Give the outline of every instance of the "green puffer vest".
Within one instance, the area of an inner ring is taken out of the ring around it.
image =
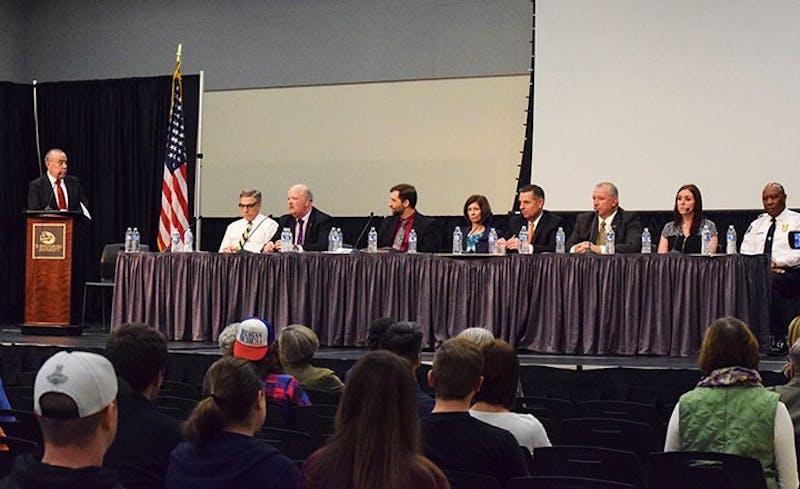
[[[777,489],[777,471],[775,465],[774,442],[774,419],[779,397],[777,393],[771,392],[762,387],[744,386],[716,387],[699,387],[681,396],[679,404],[681,451],[710,451],[728,453],[756,458],[762,465],[768,488]]]

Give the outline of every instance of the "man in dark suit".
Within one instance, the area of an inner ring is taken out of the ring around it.
[[[313,206],[313,194],[307,185],[301,184],[296,184],[289,189],[287,198],[288,208],[288,214],[281,216],[278,220],[279,227],[264,248],[265,253],[280,250],[280,234],[284,228],[289,228],[293,234],[294,244],[301,246],[304,251],[323,251],[328,249],[328,236],[333,224],[330,216]]]
[[[383,220],[378,235],[378,246],[382,248],[390,248],[404,252],[408,250],[408,238],[411,230],[415,229],[417,236],[417,251],[422,252],[441,252],[441,241],[440,230],[433,219],[423,215],[416,210],[417,194],[414,186],[403,183],[391,187],[388,205],[393,215]]]
[[[67,156],[61,149],[55,148],[48,151],[45,156],[44,161],[47,169],[47,173],[29,183],[28,194],[28,210],[58,210],[81,211],[81,203],[88,208],[88,201],[83,191],[79,180],[75,177],[67,175]]]
[[[571,253],[584,253],[589,251],[604,255],[607,251],[604,231],[611,225],[615,233],[615,253],[633,253],[641,251],[641,240],[642,226],[639,216],[632,212],[626,212],[619,206],[618,197],[618,191],[615,185],[609,182],[601,182],[596,185],[593,192],[593,205],[594,211],[577,216],[575,227],[566,244]]]
[[[558,228],[563,226],[561,217],[543,209],[545,202],[545,192],[539,185],[525,185],[518,190],[518,199],[520,206],[520,215],[513,216],[509,221],[505,237],[502,241],[508,250],[519,250],[519,242],[518,235],[524,225],[528,230],[528,242],[532,244],[534,253],[555,251],[555,238]]]

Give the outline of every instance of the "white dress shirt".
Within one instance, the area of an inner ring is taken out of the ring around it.
[[[788,235],[789,231],[800,231],[800,214],[787,208],[776,217],[776,225],[773,237],[772,252],[772,259],[778,267],[785,268],[800,266],[800,250],[790,249]],[[768,231],[771,225],[771,218],[767,213],[763,213],[751,223],[743,238],[740,250],[741,254],[750,255],[762,254]]]
[[[279,226],[277,222],[262,214],[258,214],[253,221],[253,225],[246,243],[243,250],[259,254],[264,246],[277,230]],[[219,249],[220,252],[229,247],[234,247],[238,249],[240,239],[247,227],[248,221],[243,218],[230,224],[227,228]]]

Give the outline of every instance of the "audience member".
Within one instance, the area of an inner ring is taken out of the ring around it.
[[[295,489],[298,479],[298,471],[294,463],[264,441],[252,437],[263,425],[266,413],[266,405],[261,382],[252,363],[235,357],[225,356],[216,361],[209,369],[204,380],[204,397],[197,405],[186,423],[184,428],[187,441],[181,444],[172,452],[166,479],[166,488],[220,489],[225,488],[276,488]]]
[[[527,227],[528,237],[527,242],[533,245],[533,253],[555,252],[555,238],[558,228],[563,226],[562,219],[558,216],[544,209],[545,201],[545,192],[539,185],[525,185],[518,190],[518,198],[520,214],[512,217],[509,222],[503,243],[510,250],[519,250],[518,236],[523,226]]]
[[[488,329],[480,327],[472,327],[464,329],[456,337],[465,339],[473,343],[480,348],[487,344],[492,343],[495,339],[493,333]]]
[[[467,198],[463,209],[463,213],[469,224],[468,226],[461,226],[462,235],[464,236],[463,247],[462,251],[474,253],[489,253],[489,248],[488,242],[489,230],[488,226],[492,223],[492,210],[487,198],[483,195],[473,194]]]
[[[240,322],[235,322],[227,325],[218,335],[218,342],[220,351],[223,355],[232,354],[233,343],[234,343]]]
[[[483,360],[479,348],[471,342],[462,338],[454,338],[444,342],[435,354],[432,369],[429,373],[429,383],[437,391],[434,411],[421,421],[424,454],[443,470],[477,473],[495,477],[504,488],[512,477],[528,476],[526,465],[519,444],[512,434],[506,430],[490,425],[469,415],[471,400],[480,389],[482,380]]]
[[[767,388],[778,393],[781,401],[785,404],[794,425],[795,437],[800,436],[800,340],[796,340],[792,345],[789,351],[789,367],[784,371],[792,374],[786,384]]]
[[[700,370],[704,376],[695,389],[682,395],[670,418],[664,451],[707,451],[728,453],[756,458],[761,463],[768,488],[795,489],[799,486],[793,427],[789,412],[777,393],[767,391],[763,386],[758,372],[759,356],[758,343],[746,324],[735,318],[722,318],[713,322],[706,331],[698,361]]]
[[[470,413],[473,417],[492,425],[507,430],[512,433],[517,440],[519,445],[527,448],[532,453],[536,447],[552,446],[542,423],[531,414],[514,413],[510,411],[515,402],[517,388],[519,380],[519,359],[514,349],[506,342],[502,340],[495,340],[481,348],[484,363],[483,372],[483,382],[474,399],[475,403],[470,409]]]
[[[344,389],[344,384],[332,370],[313,366],[311,361],[319,346],[319,340],[317,334],[312,330],[304,325],[294,324],[283,329],[279,338],[279,349],[286,373],[295,377],[303,388],[309,390],[333,393],[339,393]]]
[[[367,350],[372,351],[376,350],[380,348],[380,339],[387,329],[395,323],[394,319],[387,317],[379,318],[373,321],[367,331],[367,336],[365,343]],[[352,366],[345,372],[344,379],[345,384],[352,372]]]
[[[280,360],[278,342],[274,340],[274,333],[270,323],[259,318],[249,318],[238,324],[233,344],[229,351],[233,356],[253,362],[260,376],[263,380],[264,394],[267,401],[285,408],[288,415],[288,408],[292,406],[307,406],[311,405],[309,398],[299,383],[293,376],[286,374]]]
[[[219,248],[219,253],[232,253],[244,251],[255,253],[260,253],[266,242],[278,230],[278,223],[260,212],[262,200],[261,192],[254,189],[245,189],[240,192],[238,204],[242,218],[231,223],[227,228]]]
[[[382,348],[398,355],[407,361],[411,372],[415,379],[417,406],[418,414],[420,419],[428,415],[432,410],[434,406],[434,400],[426,393],[422,389],[416,379],[416,372],[421,363],[421,354],[423,335],[421,328],[416,322],[401,321],[395,324],[391,325],[381,338],[380,343]]]
[[[673,220],[664,225],[658,245],[658,253],[676,252],[697,254],[702,252],[702,234],[705,226],[709,230],[711,237],[709,248],[711,253],[716,253],[718,244],[718,232],[714,222],[705,218],[703,214],[702,197],[699,188],[692,184],[687,184],[680,187],[676,195],[673,212]]]
[[[800,294],[800,250],[790,248],[788,232],[800,230],[800,214],[787,208],[785,191],[781,184],[773,182],[767,184],[762,191],[762,202],[765,212],[750,224],[743,238],[740,250],[742,254],[750,255],[765,254],[770,258],[772,297],[770,304],[770,330],[772,337],[771,348],[774,353],[784,353],[788,348],[786,341],[788,319],[784,318],[787,313],[784,299],[794,297]]]
[[[104,455],[114,439],[117,425],[117,409],[115,399],[117,395],[117,381],[113,366],[107,359],[94,353],[60,351],[48,359],[39,370],[34,381],[34,410],[39,420],[44,442],[44,453],[41,460],[29,453],[18,456],[13,463],[10,474],[0,487],[20,489],[107,488],[122,489],[115,471],[102,467]]]
[[[126,489],[163,487],[170,453],[182,440],[181,427],[177,420],[158,411],[153,402],[157,396],[164,378],[167,361],[167,342],[158,331],[144,324],[126,324],[113,331],[106,342],[106,355],[113,365],[118,377],[119,392],[117,397],[118,417],[118,426],[116,438],[105,456],[104,466],[118,471],[120,481]]]
[[[609,227],[613,229],[615,236],[614,248],[616,253],[635,253],[641,250],[641,238],[642,228],[639,216],[632,212],[626,211],[619,206],[618,191],[615,185],[609,182],[601,182],[595,186],[592,197],[593,201],[593,212],[581,214],[577,217],[575,226],[566,244],[571,253],[580,253],[593,252],[597,254],[604,254],[608,252],[606,238]]]
[[[434,219],[423,215],[416,210],[418,196],[414,186],[403,183],[393,186],[390,190],[390,197],[388,205],[392,215],[384,219],[381,224],[378,236],[378,243],[380,247],[393,249],[405,252],[408,248],[408,237],[412,229],[416,230],[417,238],[417,249],[421,252],[439,252],[441,248],[441,242],[440,231]]]
[[[416,414],[414,394],[416,387],[406,361],[387,351],[373,351],[362,356],[355,365],[339,406],[335,423],[335,431],[325,446],[313,454],[304,465],[299,485],[300,489],[367,489],[371,488],[392,489],[445,489],[449,486],[442,472],[419,452],[419,426]]]
[[[314,197],[309,187],[303,184],[296,184],[289,189],[287,197],[288,213],[280,217],[278,221],[279,227],[265,247],[264,251],[280,251],[280,235],[283,229],[287,228],[291,230],[295,246],[299,249],[310,251],[323,251],[328,249],[328,236],[333,224],[331,216],[319,210],[313,205]]]

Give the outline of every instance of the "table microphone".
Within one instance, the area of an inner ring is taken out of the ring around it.
[[[366,232],[369,227],[374,216],[374,212],[372,210],[369,214],[369,217],[367,222],[361,231],[353,245],[355,249],[358,249],[358,245],[360,241],[364,236]]]

